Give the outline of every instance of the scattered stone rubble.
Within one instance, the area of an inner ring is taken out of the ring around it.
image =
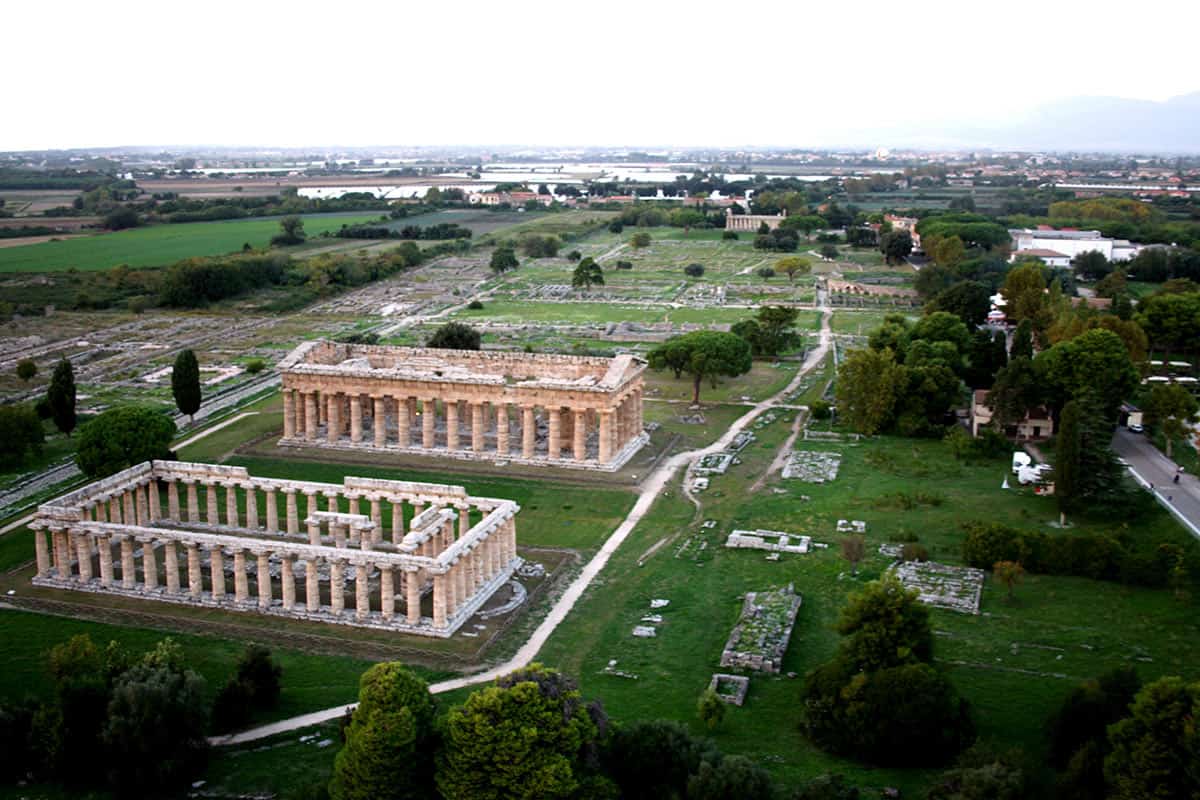
[[[750,681],[748,677],[722,673],[714,673],[708,687],[717,694],[718,698],[727,703],[741,707],[747,695]]]
[[[781,665],[802,600],[801,596],[794,591],[793,585],[789,584],[786,588],[772,591],[746,593],[740,620],[731,633],[721,656],[720,666],[747,669],[778,674],[781,670]]]
[[[800,554],[808,553],[811,545],[811,537],[778,531],[758,529],[753,531],[736,529],[729,534],[724,546],[728,548],[741,549],[746,548],[764,550],[778,553],[782,552]]]
[[[812,483],[823,483],[835,480],[840,466],[841,454],[836,452],[814,451],[795,451],[790,455],[786,464],[783,469],[782,474],[785,479],[797,479]]]
[[[947,565],[931,562],[908,561],[895,565],[892,569],[906,587],[918,589],[920,601],[932,606],[966,613],[979,614],[979,607],[985,572],[980,569]]]
[[[864,534],[866,531],[866,522],[859,520],[851,520],[839,519],[837,523],[837,531],[840,533],[853,533]]]

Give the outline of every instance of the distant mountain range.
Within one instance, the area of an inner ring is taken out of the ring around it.
[[[1160,102],[1111,97],[1073,97],[1046,104],[1027,114],[1018,115],[1009,123],[985,126],[958,125],[921,129],[908,125],[891,133],[895,138],[886,142],[893,146],[1088,151],[1155,153],[1165,152],[1200,153],[1200,91]]]

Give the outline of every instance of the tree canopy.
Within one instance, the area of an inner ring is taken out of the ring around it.
[[[695,331],[674,337],[648,353],[649,366],[654,369],[672,368],[678,375],[686,373],[693,378],[693,404],[699,404],[701,384],[707,379],[715,386],[718,377],[734,377],[748,372],[752,365],[752,353],[750,343],[734,333],[711,331]]]
[[[77,425],[76,408],[76,389],[72,363],[63,356],[56,365],[47,390],[47,399],[51,412],[51,416],[57,429],[69,436]]]
[[[575,288],[582,288],[585,292],[593,285],[603,286],[605,282],[604,274],[602,268],[592,257],[588,256],[579,261],[573,272],[571,285]]]
[[[194,421],[194,415],[200,407],[202,399],[199,364],[194,352],[186,348],[177,355],[172,371],[171,380],[172,393],[178,410]]]
[[[76,462],[85,475],[94,478],[102,477],[148,460],[174,458],[169,446],[177,430],[174,422],[166,415],[154,409],[142,406],[131,405],[117,407],[103,412],[86,423],[81,430],[76,453]]]
[[[481,350],[481,335],[479,331],[463,323],[453,321],[444,324],[434,331],[424,345],[431,348],[462,350]]]

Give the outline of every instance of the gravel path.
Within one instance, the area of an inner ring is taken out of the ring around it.
[[[819,346],[810,352],[803,365],[789,385],[773,396],[756,404],[733,423],[719,439],[704,448],[675,454],[642,482],[637,500],[629,513],[557,601],[529,638],[511,659],[493,668],[431,685],[430,692],[437,694],[488,682],[530,663],[558,626],[566,617],[587,588],[635,528],[682,466],[687,466],[686,487],[693,465],[703,456],[726,449],[735,437],[759,415],[774,406],[797,389],[803,377],[822,362],[828,351],[832,337],[830,328],[831,310],[824,308]],[[235,734],[209,738],[212,745],[236,745],[311,726],[338,718],[357,704],[347,704],[283,720]]]

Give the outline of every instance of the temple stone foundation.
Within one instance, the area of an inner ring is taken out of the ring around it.
[[[139,464],[40,506],[33,522],[37,569],[33,584],[448,638],[511,578],[517,566],[515,517],[520,506],[509,500],[468,496],[463,487],[351,477],[338,484],[251,477],[242,467],[161,461]]]
[[[304,343],[280,363],[284,409],[284,431],[279,445],[412,454],[610,471],[618,470],[648,440],[643,421],[643,379],[646,363],[630,355],[607,358],[504,352],[465,351],[316,342]]]

